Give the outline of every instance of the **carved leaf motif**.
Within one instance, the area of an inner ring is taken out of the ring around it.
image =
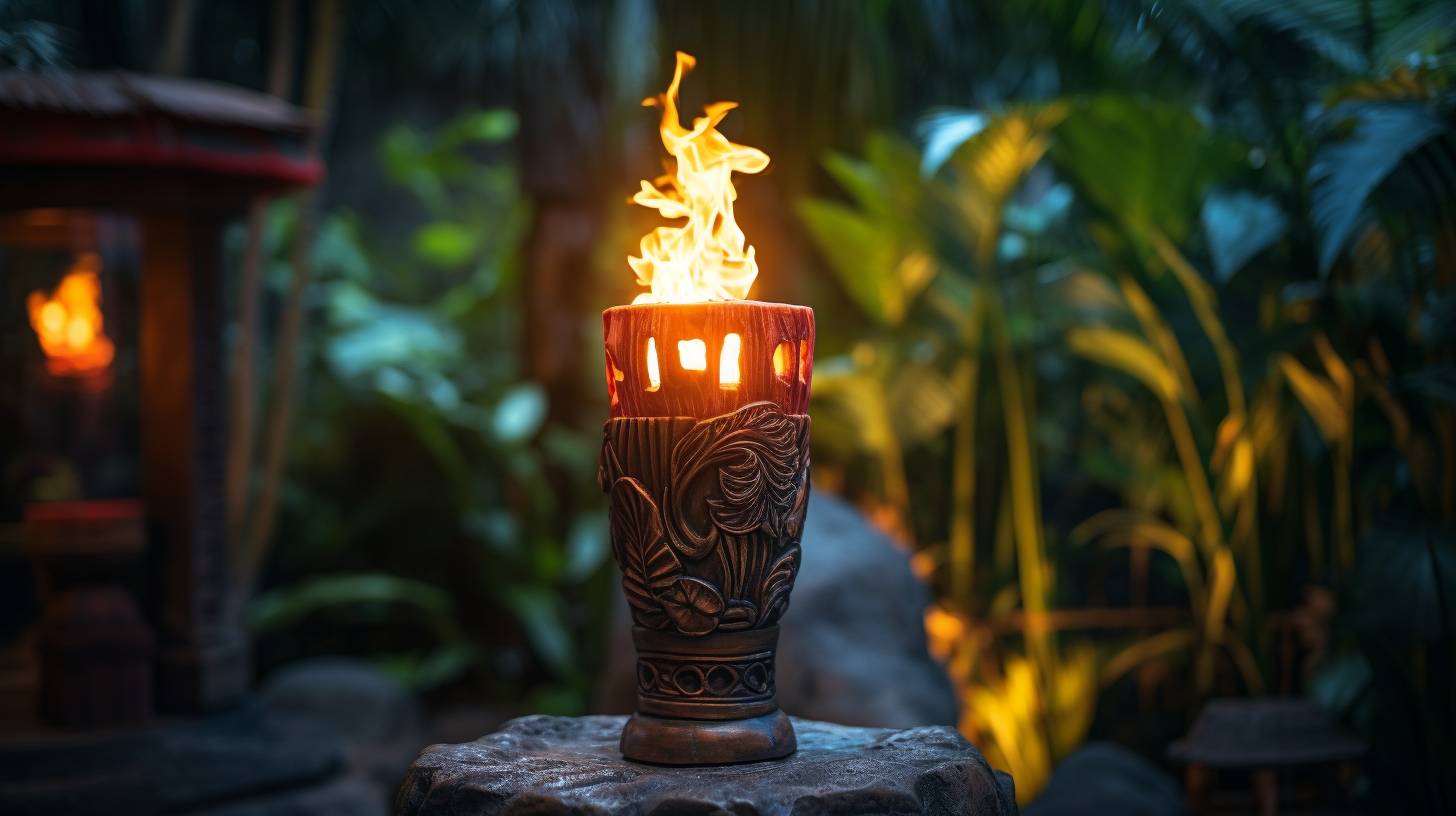
[[[778,559],[767,572],[762,583],[760,595],[763,601],[762,610],[756,625],[767,626],[777,621],[787,607],[800,562],[800,546],[794,542]]]
[[[720,617],[718,628],[722,630],[737,630],[751,628],[754,624],[758,617],[757,607],[750,601],[742,599],[729,600],[727,608]]]
[[[652,498],[634,478],[621,476],[611,487],[611,538],[614,555],[622,572],[622,585],[634,619],[641,626],[656,629],[668,628],[669,620],[658,597],[679,579],[682,567],[663,534],[658,509]]]
[[[717,628],[719,615],[724,609],[724,602],[717,588],[703,580],[687,576],[679,576],[671,586],[660,595],[662,607],[668,617],[680,632],[689,635],[707,635]]]
[[[598,488],[608,494],[618,478],[625,475],[623,465],[616,447],[610,434],[605,432],[598,464]]]
[[[784,541],[797,543],[801,541],[810,490],[809,472],[810,464],[807,454],[804,458],[803,469],[798,480],[798,487],[793,504],[785,520],[784,527]],[[804,449],[807,449],[807,438],[804,442]]]
[[[760,530],[776,539],[794,502],[802,466],[802,449],[797,443],[801,425],[770,402],[752,403],[729,414],[697,423],[673,449],[671,472],[675,475],[667,502],[669,535],[684,557],[700,558],[715,548],[719,532],[744,536]],[[704,501],[709,508],[708,519],[696,511]],[[716,472],[717,485],[702,482]]]

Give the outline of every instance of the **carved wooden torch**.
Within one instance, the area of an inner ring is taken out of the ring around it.
[[[679,51],[673,80],[665,93],[644,103],[662,107],[661,137],[676,162],[674,174],[643,184],[632,200],[682,224],[659,227],[641,240],[641,256],[628,259],[645,291],[631,305],[610,308],[603,313],[607,381],[612,415],[605,425],[599,481],[610,497],[611,540],[632,614],[637,655],[638,709],[622,731],[621,751],[629,759],[672,765],[720,764],[783,758],[797,748],[792,726],[777,704],[774,680],[779,619],[786,609],[800,562],[800,540],[809,489],[809,400],[814,334],[813,312],[808,307],[744,300],[758,272],[753,252],[734,220],[731,172],[758,173],[769,164],[764,152],[730,142],[715,128],[735,103],[714,103],[687,129],[680,124],[676,94],[694,58]]]

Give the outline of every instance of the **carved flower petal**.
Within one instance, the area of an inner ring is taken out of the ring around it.
[[[680,576],[673,585],[659,596],[663,609],[681,633],[691,635],[705,635],[717,628],[719,614],[724,610],[724,603],[720,593],[715,587],[705,581],[687,576]]]

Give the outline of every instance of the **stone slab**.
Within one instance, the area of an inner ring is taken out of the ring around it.
[[[433,745],[423,751],[406,775],[395,804],[398,816],[493,816],[500,814],[611,816],[828,816],[832,814],[1013,816],[1017,813],[1011,777],[990,768],[978,750],[951,727],[937,726],[900,730],[854,727],[794,718],[799,750],[784,760],[715,767],[663,767],[627,761],[617,751],[625,716],[558,717],[531,716],[509,721],[501,730],[470,743]]]

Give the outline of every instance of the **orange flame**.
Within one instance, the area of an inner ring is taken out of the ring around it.
[[[660,105],[663,110],[660,127],[663,144],[676,161],[675,175],[659,177],[655,183],[644,180],[632,200],[641,206],[654,208],[666,219],[687,219],[684,225],[658,227],[640,240],[640,254],[628,258],[639,284],[651,290],[637,295],[633,303],[688,303],[746,298],[758,272],[753,250],[734,219],[733,204],[737,193],[731,181],[731,172],[758,173],[767,167],[770,158],[760,150],[731,142],[715,128],[738,103],[718,102],[705,107],[705,115],[694,119],[691,131],[681,126],[677,102],[682,78],[696,63],[691,55],[678,51],[674,76],[665,93],[643,101],[645,106]]]
[[[27,301],[30,323],[46,356],[47,371],[56,376],[81,376],[104,369],[114,358],[114,344],[103,332],[103,316],[100,306],[100,257],[93,253],[79,255],[50,298],[42,291],[31,292]]]

